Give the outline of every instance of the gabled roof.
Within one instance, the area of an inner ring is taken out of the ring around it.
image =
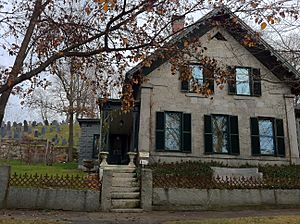
[[[240,43],[243,41],[245,36],[247,35],[255,37],[255,46],[243,46],[278,78],[282,81],[293,80],[299,79],[300,75],[294,67],[271,46],[269,44],[256,34],[256,32],[226,7],[218,8],[213,10],[200,19],[191,26],[185,29],[171,40],[167,45],[175,43],[183,47],[183,41],[187,39],[198,38],[202,36],[213,28],[212,21],[219,21],[230,34]],[[126,77],[129,78],[133,75],[138,72],[144,75],[147,75],[167,61],[170,58],[161,58],[157,56],[159,51],[159,49],[150,56],[152,63],[150,67],[145,67],[143,63],[140,63],[127,72]],[[296,84],[292,89],[293,93],[300,93],[300,89],[296,88]]]

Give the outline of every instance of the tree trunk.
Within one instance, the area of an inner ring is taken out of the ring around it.
[[[68,162],[74,161],[73,160],[73,155],[74,139],[74,114],[72,110],[70,113],[69,111],[69,139],[68,143],[69,141],[68,150]]]
[[[12,89],[9,89],[5,91],[1,94],[0,99],[0,124],[2,123],[4,116],[5,111],[9,97],[11,93]]]

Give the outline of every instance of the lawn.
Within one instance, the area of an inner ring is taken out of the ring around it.
[[[0,219],[0,224],[66,224],[66,222],[49,221],[37,220],[27,220],[11,219],[2,219],[1,221]]]
[[[10,161],[0,160],[0,165],[2,165],[6,164],[11,166],[11,173],[24,174],[24,173],[31,174],[41,174],[46,175],[44,174],[53,175],[67,175],[65,174],[72,175],[78,175],[83,176],[84,172],[80,170],[76,169],[78,165],[77,162],[62,163],[55,163],[51,166],[47,166],[44,164],[28,164],[22,161],[12,160]]]
[[[254,217],[234,218],[215,219],[211,219],[192,221],[181,221],[167,222],[167,224],[259,224],[287,224],[285,223],[292,224],[299,224],[300,222],[300,216],[274,216],[270,217]]]

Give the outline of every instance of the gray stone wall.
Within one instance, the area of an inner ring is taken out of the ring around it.
[[[31,188],[26,188],[10,187],[8,193],[6,207],[16,209],[49,209],[58,210],[81,211],[96,211],[100,210],[100,200],[99,202],[100,195],[100,191],[82,190],[60,189],[53,189]]]
[[[222,89],[218,88],[215,83],[215,92],[211,97],[207,97],[193,93],[184,93],[180,91],[180,80],[178,80],[179,75],[171,76],[171,65],[167,62],[148,75],[149,81],[142,86],[141,95],[141,102],[139,140],[139,151],[144,152],[150,152],[150,162],[158,161],[165,162],[172,162],[184,160],[198,160],[209,161],[213,160],[232,165],[239,165],[247,163],[253,165],[269,163],[270,164],[277,164],[300,163],[297,144],[296,125],[293,104],[293,96],[287,86],[280,82],[275,82],[279,79],[224,30],[215,28],[201,38],[202,45],[207,47],[205,54],[218,60],[219,66],[227,68],[227,65],[259,68],[263,79],[262,84],[262,97],[228,95],[227,85]],[[192,153],[160,152],[155,152],[155,115],[157,111],[176,111],[186,113],[191,113],[192,119]],[[204,114],[216,114],[233,115],[238,116],[239,127],[240,155],[236,156],[222,154],[204,155]],[[286,154],[285,158],[281,158],[273,156],[251,156],[251,147],[250,117],[256,117],[258,116],[271,117],[283,119],[284,123],[285,142]],[[215,39],[210,39],[209,36],[213,36],[219,30],[228,41],[219,41]],[[276,83],[267,81],[264,80],[272,80]]]
[[[236,189],[231,190],[207,189],[171,189],[153,188],[153,209],[158,210],[183,210],[221,208],[226,208],[238,206],[272,205],[300,205],[300,190],[280,190],[258,189],[253,189],[249,190],[245,189],[240,190]]]
[[[79,166],[82,166],[83,164],[83,160],[86,159],[92,159],[96,160],[98,158],[93,158],[93,140],[94,134],[99,134],[100,132],[100,125],[96,121],[94,122],[85,122],[81,123],[81,134],[79,143],[79,147],[78,162]]]
[[[0,209],[6,207],[6,202],[8,191],[9,184],[10,168],[9,166],[0,166]]]

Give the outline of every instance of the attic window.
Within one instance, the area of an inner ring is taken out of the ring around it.
[[[228,40],[219,32],[217,32],[212,38],[212,39],[216,38],[217,40],[226,41]]]

